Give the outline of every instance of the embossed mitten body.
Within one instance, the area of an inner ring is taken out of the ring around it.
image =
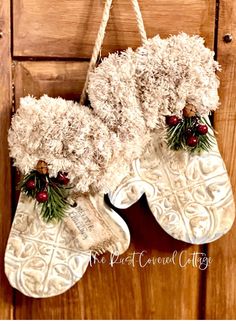
[[[40,215],[39,208],[35,207],[35,202],[30,198],[23,194],[21,194],[8,241],[5,257],[5,271],[11,285],[27,296],[40,298],[45,297],[51,297],[62,293],[69,289],[82,277],[88,266],[94,253],[102,253],[106,251],[116,254],[121,254],[128,248],[130,240],[129,230],[123,220],[111,209],[104,202],[103,195],[81,198],[77,202],[77,207],[69,209],[66,216],[62,221],[55,223],[46,223]]]
[[[117,189],[109,195],[112,204],[119,208],[126,208],[139,199],[142,193],[146,194],[148,204],[154,216],[163,229],[169,234],[175,238],[189,243],[196,244],[208,243],[219,238],[229,230],[233,223],[235,215],[235,206],[231,186],[224,163],[220,155],[216,142],[211,152],[205,152],[201,154],[190,155],[186,152],[182,151],[176,152],[171,150],[154,135],[152,143],[141,159],[133,164],[133,169],[129,177],[125,178]]]

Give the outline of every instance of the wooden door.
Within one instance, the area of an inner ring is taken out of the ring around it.
[[[208,245],[194,246],[172,239],[158,226],[148,208],[144,197],[131,208],[119,212],[129,226],[132,239],[131,245],[125,256],[145,250],[146,259],[153,257],[170,257],[175,250],[179,255],[183,250],[189,258],[195,252],[205,253],[214,260],[205,272],[192,265],[183,268],[173,265],[152,265],[141,268],[137,266],[97,264],[89,268],[80,282],[63,295],[47,299],[34,299],[26,297],[10,287],[4,273],[3,263],[4,251],[16,202],[15,188],[16,172],[11,166],[7,146],[7,131],[9,127],[11,114],[19,104],[19,98],[28,94],[38,97],[45,93],[53,97],[60,96],[67,99],[78,100],[82,89],[89,60],[101,17],[104,1],[100,0],[1,0],[0,5],[0,42],[1,58],[0,89],[1,135],[0,158],[0,197],[1,211],[0,220],[1,238],[0,253],[1,259],[0,318],[5,319],[204,319],[232,319],[236,317],[236,286],[235,281],[236,253],[234,248],[236,230],[235,226],[227,235],[218,241]],[[235,138],[236,102],[236,84],[233,77],[236,72],[235,41],[225,44],[222,37],[227,33],[236,34],[235,18],[236,12],[236,3],[232,0],[178,0],[139,0],[148,36],[159,34],[163,37],[183,31],[190,34],[199,34],[205,38],[207,47],[215,50],[223,70],[220,74],[221,82],[220,94],[222,103],[221,110],[215,114],[215,127],[219,133],[218,137],[220,148],[228,169],[234,190],[236,189],[236,177],[234,173],[236,150]],[[102,50],[103,57],[109,52],[138,46],[140,41],[131,5],[129,0],[114,0],[106,37]]]

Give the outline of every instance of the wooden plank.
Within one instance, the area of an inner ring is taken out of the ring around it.
[[[54,61],[32,62],[15,62],[15,69],[14,77],[16,106],[19,106],[19,98],[31,94],[38,98],[44,94],[48,94],[49,96],[56,97],[60,96],[66,99],[78,101],[83,88],[84,83],[88,67],[88,62],[68,62]]]
[[[104,5],[104,0],[78,0],[40,0],[13,0],[14,38],[14,56],[43,57],[70,57],[89,58],[93,47],[101,18],[102,12]],[[185,1],[173,0],[169,1],[163,0],[139,0],[148,36],[151,37],[159,33],[162,37],[166,37],[170,34],[175,34],[181,31],[192,34],[199,34],[205,37],[207,46],[211,46],[214,33],[214,24],[215,0],[210,1],[206,0],[197,0]],[[102,55],[129,47],[136,47],[140,45],[140,41],[131,2],[127,0],[114,0],[113,6],[105,40],[102,50]]]
[[[113,268],[109,264],[109,255],[106,255],[106,263],[94,265],[88,269],[82,280],[66,293],[57,297],[46,299],[36,299],[28,298],[17,292],[16,294],[15,315],[16,319],[181,319],[197,319],[200,315],[199,302],[201,298],[201,292],[199,288],[203,272],[191,265],[181,268],[178,263],[178,257],[183,249],[186,257],[191,258],[191,253],[200,252],[200,247],[186,244],[175,240],[168,236],[157,224],[149,210],[145,198],[128,210],[119,212],[126,221],[131,231],[132,241],[130,248],[124,256],[128,256],[134,252],[141,252],[146,249],[145,259],[153,257],[171,257],[173,252],[177,250],[176,264],[162,265],[151,265],[141,268],[136,261],[134,267],[130,265],[115,264]],[[60,96],[76,100],[78,99],[78,93],[82,88],[81,84],[85,77],[87,64],[76,62],[21,62],[16,64],[15,74],[16,102],[19,102],[19,97],[29,93],[38,97],[46,92],[54,96]]]
[[[13,319],[13,295],[12,290],[4,274],[4,258],[5,248],[11,223],[11,166],[8,152],[7,135],[10,122],[11,110],[11,65],[10,42],[10,2],[6,0],[0,1],[0,29],[1,33],[0,44],[1,57],[0,64],[0,90],[1,88],[0,104],[0,168],[0,246],[0,319]]]
[[[233,0],[220,0],[220,10],[218,40],[218,60],[222,67],[222,71],[219,75],[221,82],[220,92],[221,104],[221,109],[215,115],[215,129],[219,132],[218,139],[219,147],[226,164],[227,169],[229,173],[235,196],[236,198],[236,175],[235,170],[236,148],[236,109],[235,105],[236,99],[236,26],[236,2]],[[235,279],[236,273],[236,224],[234,224],[233,229],[224,237],[218,241],[209,245],[209,254],[214,260],[207,273],[206,310],[206,319],[236,319],[236,283]],[[223,42],[223,36],[230,32],[234,38],[233,42],[227,44]]]

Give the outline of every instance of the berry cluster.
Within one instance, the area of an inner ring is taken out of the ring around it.
[[[171,149],[178,150],[182,149],[193,152],[196,151],[208,150],[211,146],[213,142],[211,138],[212,136],[208,131],[209,123],[208,126],[205,120],[196,115],[189,117],[182,116],[184,117],[182,119],[177,116],[174,115],[166,117],[166,124],[168,125],[167,136],[168,144]]]
[[[58,186],[58,184],[67,186],[66,185],[69,183],[69,178],[68,178],[66,173],[63,173],[59,172],[56,178],[50,178],[51,181],[47,181],[47,177],[45,174],[44,176],[40,175],[40,176],[29,179],[25,184],[25,186],[28,190],[32,192],[32,195],[35,195],[36,200],[40,203],[43,203],[48,201],[48,186],[51,185]],[[40,177],[42,182],[44,183],[44,188],[37,191],[36,186],[36,182],[38,177]]]
[[[195,122],[196,121],[192,127],[190,128],[186,128],[185,130],[186,140],[186,144],[191,147],[195,147],[197,146],[199,141],[198,138],[199,135],[206,135],[208,132],[208,126],[205,124],[199,124],[197,118],[195,118]],[[166,119],[166,121],[167,125],[171,127],[176,126],[180,123],[184,121],[183,120],[174,115],[175,116],[168,116]]]
[[[22,191],[28,196],[36,200],[41,206],[41,213],[44,220],[49,221],[53,219],[61,219],[64,215],[65,211],[69,204],[67,201],[69,190],[71,188],[67,187],[69,180],[67,173],[59,172],[56,178],[52,177],[49,177],[47,165],[44,161],[39,161],[35,169],[25,176],[22,182],[21,187]]]

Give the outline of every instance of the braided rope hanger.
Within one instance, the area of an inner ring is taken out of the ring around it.
[[[92,55],[87,73],[86,78],[83,89],[80,99],[80,103],[82,106],[85,102],[86,98],[86,92],[88,84],[90,71],[91,72],[95,68],[97,61],[101,48],[105,35],[105,33],[110,14],[112,2],[114,0],[106,0],[106,1],[99,29],[93,50]],[[147,37],[143,21],[142,16],[138,2],[138,0],[131,0],[135,14],[137,24],[142,43],[144,44],[147,39]]]

